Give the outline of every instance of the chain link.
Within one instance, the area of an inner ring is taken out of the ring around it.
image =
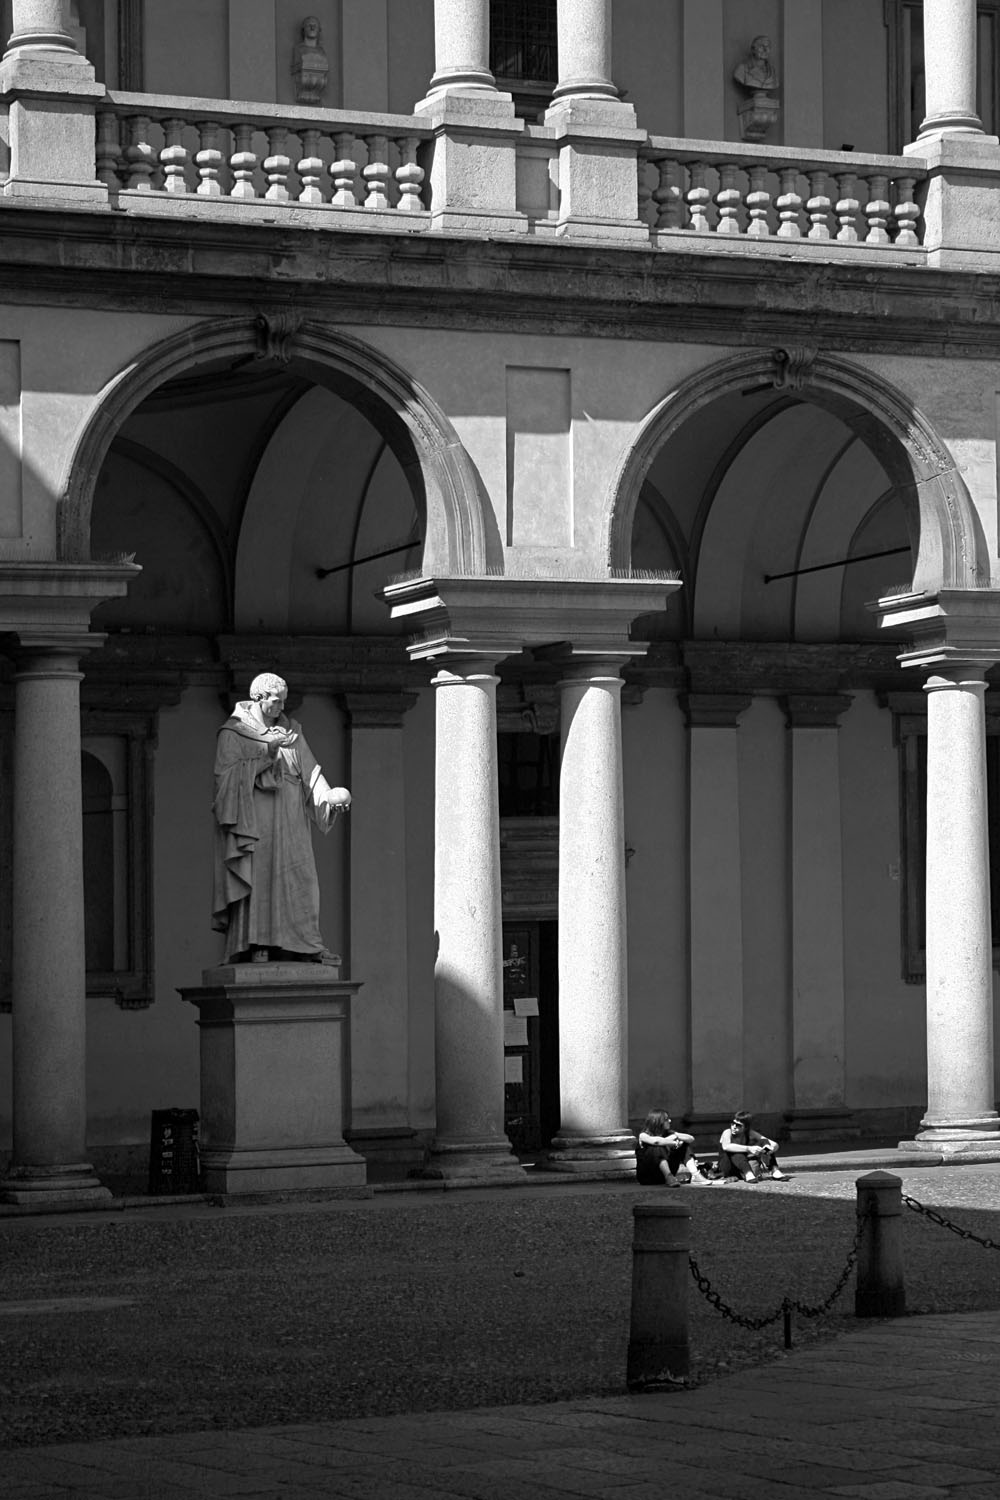
[[[969,1229],[955,1224],[937,1211],[927,1207],[908,1195],[902,1194],[902,1201],[909,1209],[925,1217],[931,1222],[954,1233],[963,1239],[970,1240],[988,1249],[1000,1250],[1000,1244],[987,1237],[981,1237]]]
[[[859,1218],[854,1238],[841,1273],[831,1292],[822,1303],[811,1305],[786,1296],[774,1311],[756,1318],[751,1318],[736,1312],[713,1287],[709,1278],[702,1273],[693,1253],[689,1252],[689,1270],[699,1290],[707,1302],[725,1318],[750,1331],[759,1331],[794,1311],[807,1318],[820,1316],[830,1310],[844,1288],[856,1261],[865,1222],[868,1216],[868,1212]]]

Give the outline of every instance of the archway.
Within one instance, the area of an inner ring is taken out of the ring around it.
[[[222,359],[237,365],[257,359],[269,361],[342,396],[364,414],[385,439],[407,475],[425,529],[423,561],[424,571],[461,574],[503,571],[503,549],[494,516],[479,475],[449,421],[434,399],[394,362],[355,339],[317,324],[262,314],[253,319],[209,321],[162,341],[108,384],[69,465],[60,511],[58,544],[60,560],[87,560],[90,556],[90,520],[95,482],[111,445],[126,418],[163,383]]]
[[[608,513],[607,556],[612,571],[630,567],[633,525],[644,481],[663,445],[679,434],[694,416],[721,398],[770,389],[800,402],[815,403],[838,416],[877,458],[900,497],[916,558],[912,583],[914,592],[986,588],[990,575],[988,546],[972,502],[953,460],[926,418],[901,392],[859,365],[806,350],[753,351],[712,365],[667,395],[650,413],[615,476]]]

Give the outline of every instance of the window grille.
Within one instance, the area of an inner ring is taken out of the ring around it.
[[[496,79],[554,85],[558,79],[556,0],[492,0],[490,8],[490,69]]]

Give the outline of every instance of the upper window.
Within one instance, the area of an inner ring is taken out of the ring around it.
[[[490,0],[490,68],[499,85],[513,95],[517,113],[527,119],[538,120],[550,101],[558,76],[556,0]]]
[[[884,0],[886,25],[888,30],[889,102],[890,115],[889,128],[890,149],[898,153],[907,144],[916,140],[926,113],[923,25],[923,0]],[[1000,0],[977,0],[978,37],[977,111],[987,134],[995,134],[1000,114],[1000,77],[997,72],[1000,61]]]

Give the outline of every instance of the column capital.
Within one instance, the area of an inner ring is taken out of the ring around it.
[[[986,668],[980,663],[956,663],[950,662],[945,665],[934,668],[923,685],[923,691],[928,694],[945,691],[975,691],[985,698],[986,686]]]
[[[680,695],[681,706],[686,715],[688,728],[705,727],[736,728],[740,717],[750,706],[753,700],[751,695],[731,693],[691,693]]]
[[[18,643],[13,650],[15,665],[15,678],[30,672],[34,674],[41,670],[48,674],[77,673],[81,656],[102,646],[107,639],[104,633],[84,631],[77,632],[31,631],[25,630],[18,633]]]
[[[838,728],[840,719],[850,707],[854,696],[847,694],[795,694],[783,695],[780,702],[785,715],[788,728]]]
[[[900,628],[910,637],[910,644],[901,651],[898,658],[902,666],[928,670],[972,667],[984,669],[1000,662],[1000,591],[993,589],[942,589],[934,593],[912,593],[888,596],[879,600],[876,607],[880,629]]]

